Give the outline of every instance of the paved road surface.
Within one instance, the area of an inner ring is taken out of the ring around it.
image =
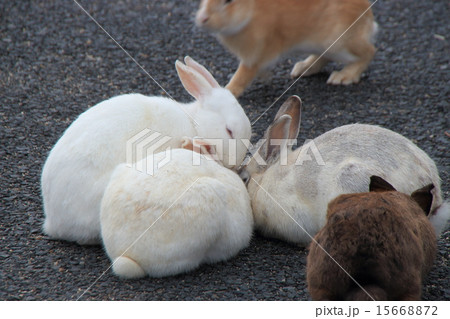
[[[305,283],[305,249],[255,235],[249,247],[230,261],[202,267],[188,274],[163,279],[119,280],[108,271],[109,261],[101,247],[82,247],[72,243],[49,240],[41,231],[43,216],[39,184],[40,171],[49,150],[72,121],[90,106],[115,95],[133,92],[159,96],[163,91],[72,1],[0,1],[0,112],[1,130],[0,198],[1,204],[0,299],[17,300],[86,300],[310,300]],[[326,86],[325,81],[335,65],[330,65],[320,75],[299,80],[287,93],[301,96],[305,104],[299,143],[340,125],[357,122],[383,125],[413,140],[436,161],[443,181],[444,196],[449,199],[449,136],[444,133],[449,131],[449,9],[447,1],[378,0],[373,9],[380,28],[377,42],[378,52],[360,84],[348,87]],[[79,2],[172,96],[181,101],[190,101],[176,76],[174,61],[188,54],[207,65],[219,82],[225,84],[237,65],[237,60],[224,50],[212,36],[195,28],[193,21],[198,1],[127,1],[83,0]],[[293,83],[288,76],[296,56],[288,56],[277,63],[271,81],[255,81],[240,100],[251,119],[255,119]],[[450,232],[449,227],[439,241],[439,256],[422,292],[424,300],[449,300],[449,258]],[[254,139],[258,138],[272,119],[279,102],[254,127]]]

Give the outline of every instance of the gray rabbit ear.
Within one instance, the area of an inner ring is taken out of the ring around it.
[[[435,188],[433,184],[429,184],[429,185],[415,191],[411,194],[412,199],[417,202],[418,205],[422,208],[426,215],[429,215],[430,213],[431,208],[433,200],[433,195],[431,191]]]
[[[392,191],[396,191],[396,189],[390,184],[382,178],[378,176],[371,176],[370,179],[369,191],[372,192],[379,192]]]
[[[263,151],[263,154],[259,154],[268,162],[277,159],[280,153],[280,149],[287,146],[288,139],[289,135],[289,130],[291,125],[292,119],[289,115],[282,115],[281,117],[274,121],[274,123],[270,125],[266,132],[266,141],[262,147]]]
[[[299,133],[301,119],[302,101],[298,96],[294,95],[290,97],[282,104],[275,117],[274,122],[282,116],[284,115],[288,115],[292,118],[289,130],[289,134],[288,139],[296,139]]]

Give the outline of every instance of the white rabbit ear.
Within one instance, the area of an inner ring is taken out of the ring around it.
[[[292,119],[289,115],[285,114],[280,117],[267,129],[266,136],[267,139],[263,148],[263,154],[261,154],[266,161],[270,161],[276,159],[280,153],[280,149],[287,146],[287,140],[289,137],[289,132],[292,120]]]
[[[179,77],[184,87],[188,92],[191,95],[197,100],[201,101],[206,96],[210,94],[212,87],[208,81],[201,75],[193,69],[185,65],[181,62],[177,60],[176,63],[176,69]]]
[[[288,115],[292,118],[289,130],[289,134],[288,139],[296,139],[299,133],[300,127],[301,117],[302,101],[298,96],[294,95],[290,97],[282,104],[275,117],[274,122],[282,116],[284,115]]]
[[[186,56],[184,60],[185,64],[195,70],[204,77],[213,88],[218,88],[222,87],[219,84],[212,75],[204,66],[200,64],[190,57]]]

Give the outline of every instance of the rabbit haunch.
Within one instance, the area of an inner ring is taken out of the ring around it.
[[[329,203],[326,224],[317,234],[310,246],[307,261],[307,276],[308,288],[313,300],[401,300],[420,300],[422,280],[431,268],[435,257],[437,247],[435,233],[426,215],[430,212],[433,197],[431,190],[435,187],[431,184],[413,192],[411,196],[398,192],[387,182],[376,176],[371,176],[370,193],[349,194],[341,195]],[[362,286],[364,290],[355,284],[352,278]]]
[[[229,91],[221,87],[205,68],[187,56],[184,64],[177,60],[176,67],[180,80],[187,91],[195,98],[196,102],[184,104],[162,97],[150,97],[139,94],[128,94],[115,97],[93,106],[78,117],[67,129],[50,152],[43,169],[41,183],[45,217],[44,232],[53,238],[79,242],[81,244],[93,244],[100,243],[100,226],[99,219],[101,199],[112,172],[117,165],[127,161],[127,142],[138,134],[148,129],[169,137],[168,142],[153,150],[153,154],[169,147],[174,148],[179,147],[183,136],[200,136],[204,138],[222,139],[224,148],[216,149],[225,166],[231,168],[240,164],[245,156],[247,148],[241,143],[236,143],[237,149],[230,152],[228,147],[230,139],[249,139],[251,135],[251,125],[241,106]],[[156,140],[145,142],[147,150]]]
[[[101,204],[101,232],[105,248],[113,264],[113,270],[116,275],[127,278],[135,278],[147,275],[157,277],[167,276],[189,271],[204,263],[210,263],[228,259],[236,254],[250,242],[253,226],[253,218],[249,198],[244,185],[237,174],[213,161],[203,158],[200,165],[192,166],[193,152],[185,149],[174,149],[172,153],[172,160],[161,168],[157,168],[152,176],[121,164],[117,166],[107,187]],[[157,161],[166,155],[163,152],[155,155]]]
[[[196,16],[196,25],[214,33],[222,44],[240,59],[239,67],[227,86],[236,96],[240,95],[258,73],[271,64],[284,53],[294,50],[311,54],[308,58],[295,64],[291,73],[292,77],[312,75],[320,71],[328,62],[333,61],[345,64],[343,70],[333,72],[328,79],[329,84],[349,84],[359,82],[362,73],[367,67],[376,52],[372,42],[377,29],[368,0],[318,0],[314,1],[302,0],[236,0],[232,1],[214,0],[202,0]]]
[[[312,155],[310,161],[305,160],[299,165],[295,165],[307,144],[293,151],[287,144],[287,165],[280,165],[280,150],[283,146],[270,144],[270,140],[278,140],[295,139],[299,132],[301,112],[301,100],[295,96],[288,99],[280,108],[273,122],[265,132],[265,143],[257,143],[261,146],[255,153],[270,165],[260,165],[254,156],[247,161],[240,173],[242,178],[248,181],[248,189],[252,204],[256,228],[266,236],[279,238],[306,246],[325,223],[327,204],[339,194],[365,192],[369,190],[370,176],[374,175],[381,176],[403,193],[410,194],[415,190],[428,184],[436,185],[432,192],[434,196],[430,218],[438,235],[444,228],[449,215],[448,205],[443,203],[438,172],[435,164],[429,156],[406,138],[392,131],[374,125],[354,124],[338,127],[319,136],[311,141],[320,153],[323,163],[318,163]]]

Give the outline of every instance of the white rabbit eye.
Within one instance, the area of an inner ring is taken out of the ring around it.
[[[226,126],[226,130],[228,134],[231,138],[235,138],[233,136],[233,132],[227,127]]]

